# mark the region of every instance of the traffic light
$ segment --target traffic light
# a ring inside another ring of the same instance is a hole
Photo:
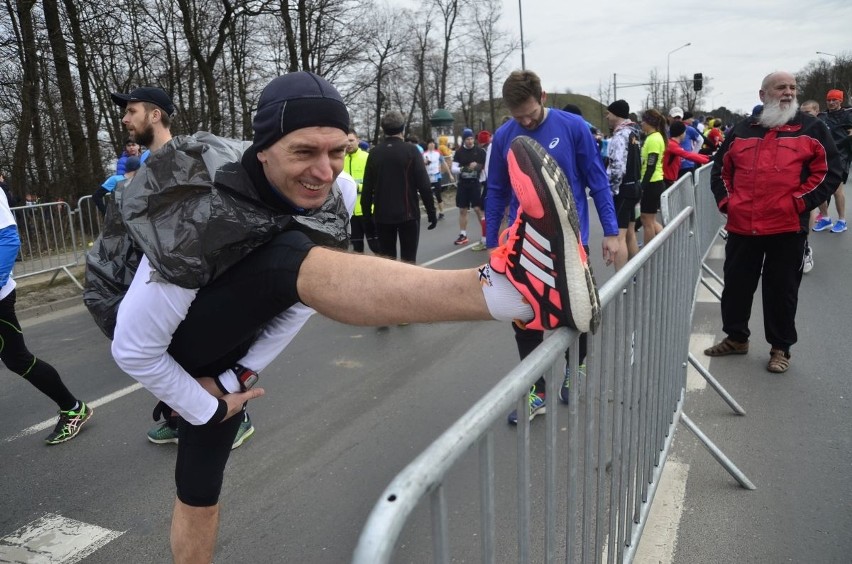
[[[702,73],[695,73],[693,79],[693,86],[695,93],[701,90],[703,86],[703,77]]]

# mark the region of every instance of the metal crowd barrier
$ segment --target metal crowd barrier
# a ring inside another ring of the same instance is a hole
[[[77,257],[78,263],[85,260],[85,255],[90,247],[101,232],[103,218],[96,206],[91,195],[79,198],[75,212],[78,228],[78,236],[80,243]],[[110,193],[105,197],[111,197]]]
[[[418,506],[428,498],[431,522],[432,560],[441,563],[451,562],[451,548],[465,552],[454,560],[479,560],[483,562],[631,562],[643,531],[677,424],[681,420],[703,440],[707,439],[682,412],[692,311],[699,270],[694,207],[688,203],[645,248],[600,289],[603,314],[599,333],[589,336],[585,378],[573,381],[569,406],[561,406],[556,398],[562,381],[565,347],[571,345],[568,364],[571,374],[578,375],[577,333],[560,328],[392,480],[371,512],[353,556],[355,564],[379,564],[393,561],[404,531],[410,544],[425,536],[423,530],[403,531]],[[531,433],[529,420],[519,416],[515,449],[497,443],[497,429],[505,430],[505,414],[514,407],[525,414],[528,390],[542,373],[548,374],[543,468],[530,465]],[[478,504],[468,489],[458,493],[451,479],[469,466],[465,455],[474,448],[478,453]],[[471,546],[471,535],[458,539],[450,534],[466,527],[450,527],[450,514],[466,523],[478,522],[478,546]],[[710,450],[743,487],[753,489],[753,485],[721,452]],[[504,511],[498,538],[496,507],[514,507],[515,526],[507,527]],[[517,460],[514,475],[503,465],[494,464],[498,447],[502,458],[510,456]],[[536,479],[544,488],[532,486],[531,468],[537,471]],[[513,538],[516,549],[506,548]]]
[[[19,206],[11,209],[17,223],[21,246],[12,275],[18,279],[53,272],[50,284],[63,272],[82,290],[82,286],[69,269],[77,264],[78,240],[71,208],[66,202],[53,202],[42,204]]]
[[[696,286],[696,296],[699,285],[703,285],[720,301],[721,293],[706,279],[708,275],[720,285],[724,286],[723,279],[707,266],[706,262],[712,247],[722,228],[724,216],[719,212],[710,188],[710,177],[712,163],[697,169],[694,184],[691,176],[684,176],[662,194],[661,201],[661,214],[665,226],[674,214],[684,209],[684,202],[693,202],[695,207],[695,226],[697,254],[701,270]],[[731,408],[738,415],[745,415],[746,411],[698,359],[689,352],[687,360]],[[691,420],[685,418],[685,423],[699,438],[715,457],[724,456],[719,449],[703,436]]]

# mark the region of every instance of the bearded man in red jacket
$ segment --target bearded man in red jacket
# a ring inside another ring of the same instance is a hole
[[[754,294],[761,277],[765,336],[771,347],[767,370],[777,373],[785,372],[790,366],[790,348],[797,340],[795,318],[804,257],[809,212],[827,199],[840,183],[841,173],[840,156],[828,131],[819,120],[797,111],[795,76],[787,72],[775,72],[764,78],[759,94],[764,107],[762,112],[737,124],[714,157],[711,185],[719,210],[727,215],[727,241],[721,309],[725,339],[704,351],[709,357],[748,353],[750,332],[748,326]]]

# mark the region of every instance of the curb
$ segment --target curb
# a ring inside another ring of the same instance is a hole
[[[82,295],[80,295],[51,302],[16,311],[16,315],[19,321],[30,320],[55,312],[71,308],[75,306],[83,306]]]

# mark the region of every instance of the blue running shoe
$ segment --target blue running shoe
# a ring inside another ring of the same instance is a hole
[[[530,421],[537,415],[546,413],[546,403],[544,395],[535,393],[535,386],[530,391],[528,397],[529,407],[528,411]],[[513,410],[508,416],[508,424],[517,425],[518,419],[517,410]]]
[[[813,227],[813,231],[817,232],[821,232],[831,228],[833,224],[832,219],[828,216],[823,216],[818,219],[815,223]]]
[[[834,225],[831,230],[832,233],[841,233],[847,231],[847,224],[846,220],[838,219]]]

